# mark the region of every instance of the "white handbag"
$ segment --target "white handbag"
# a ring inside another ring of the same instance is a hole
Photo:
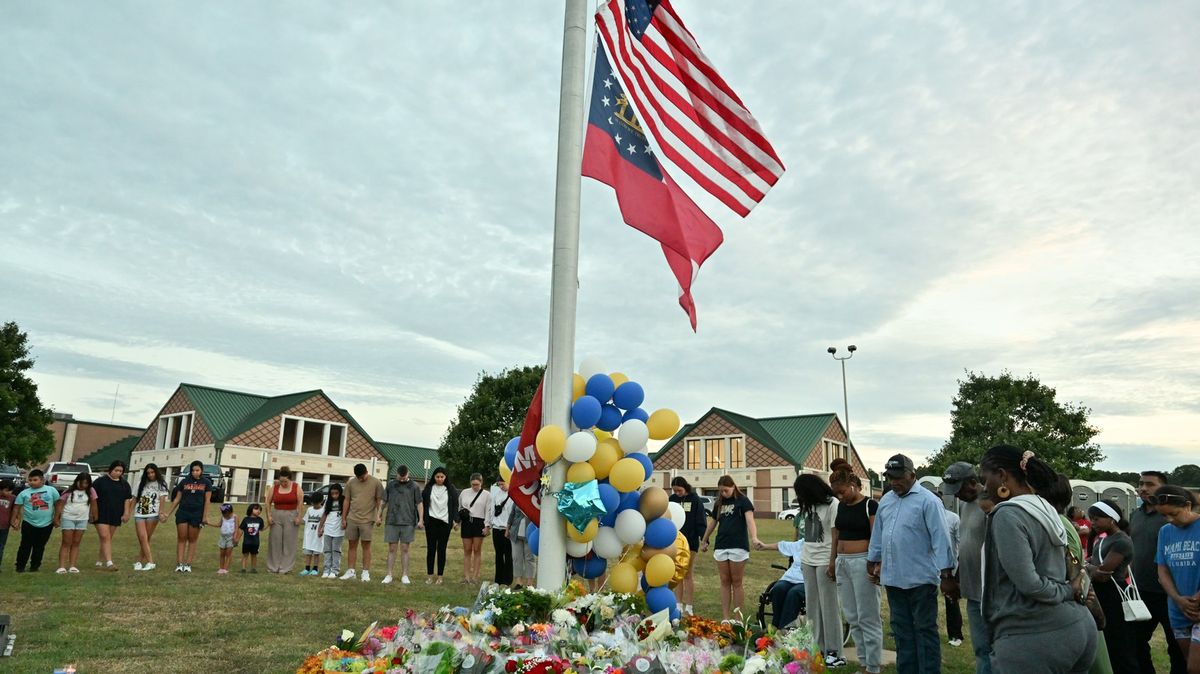
[[[1150,611],[1142,599],[1134,577],[1131,570],[1128,574],[1129,586],[1124,588],[1115,578],[1109,580],[1115,584],[1121,599],[1123,614],[1126,622],[1138,622],[1147,621],[1152,618]],[[1096,547],[1100,553],[1100,561],[1103,565],[1102,543]]]

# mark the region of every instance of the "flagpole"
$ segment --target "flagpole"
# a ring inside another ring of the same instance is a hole
[[[543,423],[569,428],[574,368],[574,347],[577,297],[580,202],[585,79],[586,75],[586,36],[587,0],[566,0],[562,60],[551,298],[548,370],[546,375],[543,408]],[[557,497],[544,495],[559,493],[565,481],[566,467],[561,459],[549,468],[550,486],[543,488],[537,582],[538,588],[559,589],[566,579],[565,521],[557,511]]]

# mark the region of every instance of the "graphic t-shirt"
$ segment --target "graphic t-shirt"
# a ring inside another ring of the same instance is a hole
[[[247,516],[242,521],[239,527],[244,535],[243,544],[252,546],[260,544],[260,534],[265,524],[263,518],[256,516]]]
[[[161,498],[170,496],[170,492],[164,483],[147,483],[143,488],[140,496],[136,498],[134,509],[135,516],[140,517],[151,517],[160,515]]]
[[[11,497],[6,498],[0,497],[0,531],[9,529],[11,522],[11,514],[13,506],[13,498]]]
[[[126,502],[132,499],[132,490],[128,482],[121,480],[115,480],[107,475],[102,475],[93,482],[93,488],[97,496],[98,518],[102,521],[119,522],[125,512]]]
[[[320,507],[310,507],[305,514],[305,524],[304,543],[303,547],[305,550],[318,551],[322,549],[321,540],[318,534],[319,523],[321,518],[324,513],[324,508]]]
[[[63,493],[60,497],[64,502],[61,518],[64,520],[90,520],[90,500],[96,498],[96,492],[91,488],[87,491],[71,490]]]
[[[324,528],[324,535],[327,537],[340,537],[344,535],[344,531],[342,513],[344,501],[344,497],[341,499],[331,499],[327,500],[325,510],[326,516],[326,520]]]
[[[55,488],[44,485],[36,489],[30,487],[22,491],[16,498],[14,504],[21,507],[24,521],[35,527],[46,527],[52,525],[54,504],[59,498],[58,492]]]
[[[178,508],[178,512],[189,515],[196,516],[202,515],[205,501],[205,494],[212,491],[211,481],[205,476],[198,479],[188,475],[176,485],[174,492],[181,495]]]
[[[746,550],[750,549],[748,534],[745,519],[745,513],[754,511],[754,506],[748,498],[742,496],[734,500],[725,502],[715,506],[717,510],[715,517],[718,521],[718,527],[716,535],[715,549],[739,549]]]
[[[1156,560],[1158,564],[1167,566],[1179,594],[1185,596],[1195,596],[1200,590],[1200,519],[1182,528],[1169,524],[1165,525],[1160,529]],[[1168,599],[1170,620],[1173,628],[1179,629],[1188,627],[1192,624],[1174,600]]]

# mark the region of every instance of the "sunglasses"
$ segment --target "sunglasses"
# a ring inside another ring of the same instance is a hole
[[[1192,504],[1189,498],[1175,494],[1164,494],[1162,495],[1151,495],[1144,498],[1145,503],[1152,505],[1173,505],[1183,507],[1190,507]]]

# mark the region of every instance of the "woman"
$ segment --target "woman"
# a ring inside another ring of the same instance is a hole
[[[1187,662],[1187,673],[1200,674],[1200,524],[1196,524],[1200,516],[1195,511],[1197,500],[1194,494],[1180,487],[1167,485],[1157,489],[1151,500],[1147,499],[1169,523],[1159,531],[1156,560],[1160,582],[1168,597],[1169,612],[1172,629]]]
[[[687,540],[691,554],[689,558],[687,574],[674,590],[681,615],[689,615],[693,614],[694,590],[694,567],[696,558],[700,548],[700,539],[706,528],[706,517],[703,501],[695,492],[689,482],[681,476],[676,476],[671,483],[673,490],[669,500],[680,504],[685,514],[685,521],[680,531]]]
[[[188,474],[174,487],[171,512],[174,512],[177,530],[177,565],[175,571],[181,573],[190,573],[196,552],[199,533],[203,522],[207,521],[207,514],[213,487],[209,478],[203,475],[203,463],[197,460],[189,465]]]
[[[862,484],[860,478],[848,470],[839,470],[830,476],[830,486],[838,501],[837,510],[832,530],[831,559],[830,565],[834,572],[840,604],[859,654],[860,662],[869,674],[878,674],[881,670],[883,638],[879,587],[869,581],[866,568],[866,555],[879,502],[862,494]]]
[[[156,568],[152,554],[151,539],[159,523],[166,519],[166,506],[170,491],[156,463],[150,463],[143,469],[135,495],[134,517],[136,531],[140,548],[139,557],[134,566],[134,571],[148,571]]]
[[[1091,549],[1090,545],[1092,538],[1092,525],[1087,516],[1084,510],[1078,507],[1071,506],[1066,515],[1078,533],[1085,555],[1090,555]]]
[[[464,549],[464,584],[478,584],[480,580],[483,540],[491,534],[486,519],[491,509],[491,498],[490,493],[482,489],[483,479],[481,474],[473,473],[470,478],[470,488],[461,493],[458,502],[461,525],[461,533]]]
[[[446,553],[448,541],[451,531],[458,528],[458,509],[452,506],[459,503],[459,495],[457,489],[449,482],[445,467],[439,467],[434,470],[431,479],[426,485],[422,493],[427,539],[427,573],[426,584],[442,585],[446,559]],[[437,563],[435,576],[435,558]]]
[[[833,551],[836,541],[834,534],[839,503],[830,486],[814,474],[801,474],[795,479],[794,488],[799,506],[798,518],[804,518],[803,538],[805,542],[802,555],[805,584],[807,614],[812,624],[814,637],[823,651],[828,668],[846,665],[842,653],[843,636]],[[865,556],[863,560],[865,574]]]
[[[1005,444],[988,449],[979,467],[989,497],[995,504],[988,516],[984,553],[982,612],[991,633],[993,650],[992,669],[996,674],[1059,673],[1087,673],[1095,654],[1098,635],[1092,618],[1084,606],[1082,574],[1069,582],[1067,575],[1067,531],[1055,508],[1036,493],[1053,487],[1059,476],[1033,453]]]
[[[93,485],[96,495],[97,514],[96,519],[96,529],[100,543],[96,567],[111,571],[118,570],[112,559],[112,540],[117,528],[130,519],[132,513],[133,499],[132,491],[128,482],[122,479],[127,466],[122,460],[113,460],[106,473],[95,480]]]
[[[758,539],[752,504],[743,494],[730,476],[724,475],[718,480],[719,494],[703,537],[702,551],[707,551],[713,531],[719,528],[716,540],[714,556],[717,563],[721,586],[720,591],[723,621],[729,623],[732,619],[731,609],[741,618],[744,599],[743,585],[744,567],[749,558],[750,543],[762,547],[762,542]]]
[[[291,570],[295,562],[299,527],[302,523],[304,514],[300,506],[305,502],[302,488],[293,481],[293,474],[289,467],[284,466],[277,470],[277,480],[267,498],[266,505],[267,522],[269,530],[269,546],[267,556],[267,568],[270,573],[286,574]]]
[[[536,559],[530,550],[528,543],[528,527],[532,524],[519,507],[512,507],[505,534],[512,544],[513,580],[514,587],[531,586],[536,583]]]
[[[1097,538],[1091,555],[1088,559],[1087,571],[1105,616],[1104,638],[1113,674],[1138,674],[1140,668],[1136,655],[1136,646],[1132,626],[1125,621],[1121,595],[1118,589],[1127,587],[1129,580],[1129,568],[1134,552],[1133,542],[1128,533],[1128,525],[1121,510],[1114,500],[1097,501],[1088,510],[1088,516],[1097,535],[1104,534],[1103,538]]]

